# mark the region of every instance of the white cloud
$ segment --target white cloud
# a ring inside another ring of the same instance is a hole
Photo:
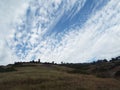
[[[43,36],[47,34],[49,30],[51,30],[64,14],[69,12],[74,6],[75,4],[79,2],[79,6],[76,11],[77,12],[72,11],[68,17],[71,17],[75,15],[82,7],[85,4],[86,0],[80,0],[82,1],[74,0],[65,0],[67,1],[59,0],[37,0],[31,2],[29,7],[30,9],[30,15],[25,17],[26,13],[22,12],[16,12],[15,16],[19,16],[21,13],[20,17],[16,17],[16,23],[15,27],[10,35],[11,39],[7,40],[9,41],[9,45],[11,46],[13,51],[16,52],[22,56],[20,57],[26,57],[23,59],[29,61],[34,56],[37,58],[41,58],[43,62],[44,61],[52,61],[59,62],[63,61],[68,62],[84,62],[92,60],[94,58],[98,59],[101,58],[109,58],[120,55],[120,28],[120,9],[119,11],[120,6],[120,2],[119,0],[113,1],[115,0],[110,0],[108,4],[99,11],[98,10],[95,14],[94,11],[91,17],[90,17],[83,27],[78,27],[80,26],[68,28],[65,30],[70,29],[69,32],[63,32],[58,35],[60,36],[55,36],[53,32],[51,36],[47,36],[43,38]],[[25,49],[25,53],[22,52],[22,49],[18,50],[19,49],[15,47],[20,44],[23,48],[27,48],[28,50]],[[23,11],[27,9],[26,8],[28,4],[24,4],[22,7],[23,3],[21,0],[21,7]],[[2,42],[2,48],[0,48],[1,52],[2,51],[4,47],[4,43],[3,43],[5,39],[4,39],[0,42]],[[8,19],[14,15],[14,13],[10,15],[10,17],[5,19],[8,20],[12,21],[12,19],[14,18]],[[13,33],[16,33],[17,41],[14,41],[14,37]],[[11,0],[17,5],[14,7],[18,7],[17,2],[18,1]],[[59,7],[62,1],[64,3],[60,9]],[[62,37],[62,40],[59,40],[58,37]],[[10,9],[14,11],[14,8]],[[35,16],[36,12],[37,10],[37,15]],[[21,27],[25,25],[25,28]],[[3,54],[6,55],[10,55],[8,54]],[[7,29],[8,30],[7,28],[5,32],[6,33]],[[7,34],[6,34],[3,35],[9,35]],[[6,15],[7,11],[5,14]]]
[[[120,12],[119,10],[120,6],[120,2],[119,0],[115,1],[111,0],[108,4],[99,11],[93,14],[90,19],[86,22],[82,28],[77,28],[77,31],[75,30],[76,28],[72,28],[70,29],[74,29],[68,33],[64,36],[62,41],[56,44],[54,49],[51,48],[54,42],[56,42],[52,38],[44,41],[47,43],[44,48],[43,46],[42,48],[42,54],[38,53],[42,59],[42,60],[49,61],[55,60],[57,62],[65,61],[66,62],[84,62],[92,60],[93,58],[100,59],[107,58],[111,58],[120,55],[120,18]],[[40,46],[41,46],[40,44],[38,48],[37,46],[37,50],[39,49],[41,52]]]
[[[13,33],[15,32],[11,29],[11,25],[10,23],[15,19],[15,15],[16,17],[18,13],[19,10],[19,12],[25,9],[22,9],[23,5],[23,3],[27,3],[26,2],[25,0],[18,0],[20,1],[12,0],[0,0],[0,64],[5,64],[12,63],[16,60],[16,56],[14,55],[13,54],[13,53],[8,46],[6,40],[8,40],[10,35],[10,37],[12,37],[12,33]]]

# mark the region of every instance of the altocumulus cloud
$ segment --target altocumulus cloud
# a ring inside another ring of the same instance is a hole
[[[1,5],[2,11],[0,12],[3,15],[0,17],[2,25],[0,28],[1,30],[1,43],[0,54],[1,64],[4,63],[9,63],[14,61],[15,60],[23,60],[28,61],[34,59],[41,58],[43,62],[44,61],[53,61],[58,62],[58,63],[62,61],[67,62],[86,62],[95,60],[99,59],[108,58],[114,57],[120,55],[120,19],[120,1],[118,0],[98,0],[43,0],[32,0],[29,2],[24,2],[24,0],[21,1],[19,0],[20,4],[14,0],[9,0],[9,5],[13,5],[9,9],[5,6],[4,6],[7,0],[3,1],[1,1]],[[2,12],[3,10],[8,10],[4,13]],[[5,28],[9,25],[10,24],[9,28]],[[9,58],[13,58],[10,61]],[[12,12],[14,9],[15,13]],[[10,13],[8,16],[8,12]],[[4,51],[5,53],[2,52]]]
[[[15,54],[13,54],[13,51],[8,47],[8,43],[7,40],[9,39],[9,35],[10,36],[15,32],[10,28],[12,28],[11,23],[14,22],[15,18],[18,14],[22,14],[24,12],[20,11],[18,11],[22,9],[24,11],[25,8],[27,4],[28,3],[24,1],[26,0],[18,0],[20,1],[12,0],[0,0],[0,64],[4,64],[13,63],[17,58]]]

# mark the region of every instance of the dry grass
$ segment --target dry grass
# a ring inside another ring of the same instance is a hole
[[[0,90],[120,90],[120,81],[112,78],[98,78],[94,76],[90,75],[74,74],[66,73],[72,69],[60,66],[55,66],[37,65],[38,66],[21,67],[16,67],[17,71],[11,72],[0,73]]]

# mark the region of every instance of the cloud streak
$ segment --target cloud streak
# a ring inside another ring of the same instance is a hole
[[[86,0],[49,0],[48,1],[44,0],[34,0],[36,1],[31,1],[28,6],[25,6],[28,8],[24,8],[24,12],[20,15],[15,15],[20,17],[16,17],[15,22],[13,22],[14,28],[12,29],[13,31],[14,32],[9,35],[9,39],[7,41],[11,50],[14,54],[20,60],[24,60],[29,61],[29,60],[41,58],[42,61],[54,61],[58,63],[62,61],[67,62],[72,62],[76,63],[81,62],[87,62],[99,59],[108,58],[108,59],[116,56],[120,55],[120,28],[120,9],[119,11],[120,6],[120,2],[119,0],[113,1],[115,0],[111,0],[107,2],[104,2],[104,0],[97,1],[95,0],[95,1],[91,3],[92,13],[87,13],[88,11],[89,12],[89,8],[85,9],[85,8],[89,2]],[[90,15],[87,15],[90,17],[86,18],[86,21],[82,24],[82,26],[80,21],[84,19],[86,15],[83,15],[83,19],[79,17],[79,13],[83,11]],[[73,23],[71,24],[67,24],[67,27],[64,27],[64,23],[62,23],[66,20],[70,21],[66,23]],[[77,18],[81,19],[76,22],[72,22],[73,17],[77,20]],[[62,27],[62,26],[65,28],[60,28],[55,24],[57,24]],[[82,10],[84,9],[87,11]]]
[[[13,36],[14,32],[11,28],[12,28],[12,27],[11,23],[15,21],[15,17],[22,13],[22,12],[17,10],[22,9],[24,12],[25,6],[24,8],[26,2],[23,0],[18,1],[14,0],[8,0],[10,1],[6,0],[0,0],[0,65],[3,64],[7,64],[12,63],[16,60],[17,60],[16,56],[13,52],[8,46],[8,42],[7,42],[10,38],[8,37]],[[23,3],[24,1],[24,5]]]

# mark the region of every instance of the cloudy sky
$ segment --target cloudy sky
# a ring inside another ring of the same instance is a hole
[[[84,62],[88,62],[93,61],[98,59],[102,59],[106,58],[109,59],[120,55],[120,0],[0,0],[0,64],[5,64],[12,63],[16,61],[24,61],[37,60],[39,57],[43,62],[47,61],[49,62],[54,61],[58,63],[62,62],[60,61],[67,62],[71,62],[75,63]]]

